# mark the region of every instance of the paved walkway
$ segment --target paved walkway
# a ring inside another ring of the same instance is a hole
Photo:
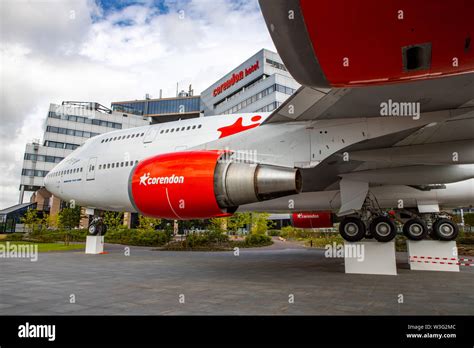
[[[125,255],[123,245],[106,245],[107,255],[86,255],[82,252],[40,253],[37,263],[24,259],[0,259],[0,314],[8,315],[21,314],[118,314],[305,314],[469,314],[474,315],[474,270],[465,267],[460,273],[409,271],[405,253],[397,253],[399,276],[345,275],[342,259],[325,259],[323,249],[310,249],[292,242],[277,242],[272,246],[263,248],[241,249],[240,256],[234,256],[233,252],[183,252],[161,251],[145,247],[132,247],[130,256]],[[398,303],[399,294],[403,295],[404,303]],[[288,303],[293,295],[295,303]],[[73,296],[76,303],[69,303]]]

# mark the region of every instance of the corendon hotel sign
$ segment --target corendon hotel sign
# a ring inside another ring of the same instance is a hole
[[[257,70],[259,69],[259,62],[257,59],[256,63],[247,68],[244,69],[236,73],[233,73],[231,77],[213,90],[213,95],[214,97],[220,94],[224,91],[231,87],[235,84],[240,81],[245,77],[251,74]]]

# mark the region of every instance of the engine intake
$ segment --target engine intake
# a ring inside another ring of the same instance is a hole
[[[236,211],[239,205],[252,203],[293,194],[301,192],[301,175],[298,169],[259,164],[234,162],[222,151],[188,151],[159,155],[141,161],[131,173],[129,188],[130,200],[137,210],[144,215],[172,219],[193,219],[226,216]]]

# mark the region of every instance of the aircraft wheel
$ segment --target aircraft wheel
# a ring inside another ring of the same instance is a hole
[[[97,223],[94,222],[90,224],[88,228],[88,232],[89,234],[94,236],[99,234],[99,227]]]
[[[359,241],[364,238],[366,233],[366,229],[364,224],[360,218],[354,217],[344,217],[340,223],[339,228],[340,235],[346,240],[350,242],[354,242]]]
[[[449,241],[454,240],[457,236],[459,232],[458,226],[451,221],[451,220],[445,218],[441,218],[437,220],[436,220],[434,224],[433,225],[433,231],[432,232],[436,239],[443,241]]]
[[[397,233],[396,227],[392,220],[387,217],[380,216],[373,219],[370,224],[370,232],[377,241],[382,242],[388,242],[394,239]]]
[[[427,235],[428,233],[428,229],[424,221],[420,219],[416,218],[414,218],[407,221],[406,222],[403,226],[403,232],[406,237],[411,240],[420,240],[424,239]]]
[[[94,221],[89,225],[88,230],[89,234],[95,236],[102,236],[106,234],[107,230],[107,226],[100,221]]]

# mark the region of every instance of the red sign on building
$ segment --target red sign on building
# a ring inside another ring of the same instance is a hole
[[[233,73],[231,77],[213,90],[213,95],[214,97],[220,94],[240,81],[245,77],[251,74],[259,69],[259,62],[257,59],[256,63],[247,68],[244,69],[236,73]]]

